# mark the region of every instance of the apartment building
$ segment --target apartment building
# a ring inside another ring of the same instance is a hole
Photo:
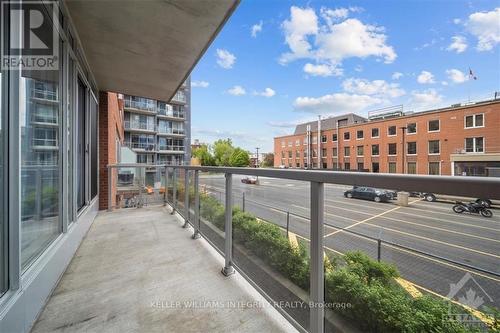
[[[403,113],[402,106],[385,109],[369,113],[368,118],[349,114],[298,125],[292,135],[278,137],[274,138],[275,167],[352,170],[387,173],[425,174],[436,175],[500,176],[500,100],[493,99],[472,104],[461,105],[415,113],[409,112]]]
[[[124,126],[125,134],[124,145],[132,149],[137,155],[137,163],[182,165],[189,162],[191,153],[190,138],[190,79],[188,78],[181,86],[169,103],[162,101],[128,95],[124,95]]]

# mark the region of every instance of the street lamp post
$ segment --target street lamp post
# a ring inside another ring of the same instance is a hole
[[[255,167],[258,168],[259,166],[259,149],[261,148],[257,147],[256,148],[256,158]],[[256,178],[257,184],[258,182],[258,175]]]
[[[405,132],[407,128],[407,127],[404,126],[399,128],[402,130],[402,173],[405,174],[405,156],[406,152],[405,145]]]

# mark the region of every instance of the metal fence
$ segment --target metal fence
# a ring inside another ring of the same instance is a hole
[[[374,246],[370,249],[363,249],[379,260],[395,260],[394,256],[388,257],[384,255],[390,251],[436,260],[478,271],[482,269],[473,265],[465,265],[446,258],[431,254],[333,225],[325,224],[325,214],[324,203],[325,199],[324,184],[337,184],[355,186],[368,186],[416,192],[432,192],[458,196],[500,199],[500,183],[499,179],[464,177],[397,175],[350,172],[290,170],[186,166],[165,166],[165,200],[171,204],[173,211],[181,213],[185,221],[185,226],[192,225],[194,229],[193,239],[202,234],[225,258],[225,264],[222,270],[222,274],[229,275],[237,269],[270,300],[275,301],[274,297],[255,280],[266,274],[265,270],[261,273],[245,270],[248,266],[237,258],[247,259],[252,256],[240,256],[241,249],[233,245],[232,222],[232,208],[236,203],[236,197],[233,192],[233,175],[249,175],[301,181],[309,183],[309,217],[278,209],[273,206],[239,197],[243,210],[248,210],[250,204],[267,206],[280,212],[285,216],[283,227],[288,232],[291,218],[305,219],[310,222],[307,243],[310,259],[309,292],[306,296],[309,301],[309,308],[303,312],[284,311],[277,307],[299,330],[307,329],[313,332],[325,332],[325,310],[323,305],[325,301],[324,272],[324,225],[336,228],[341,232],[373,241]],[[200,214],[200,172],[206,172],[224,174],[225,180],[224,191],[217,195],[219,201],[224,203],[224,212],[223,231],[218,230]],[[288,299],[296,298],[305,299],[298,291]],[[256,269],[258,259],[246,261]],[[494,272],[481,270],[485,273],[499,276]],[[299,290],[295,286],[289,286],[287,290]],[[288,300],[286,295],[278,295]],[[177,188],[183,186],[183,191]],[[305,313],[308,318],[303,319]]]

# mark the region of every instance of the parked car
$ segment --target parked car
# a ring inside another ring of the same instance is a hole
[[[422,198],[425,200],[429,202],[433,202],[437,200],[437,199],[436,195],[432,193],[420,192],[412,192],[411,191],[410,196]],[[492,204],[492,200],[485,198],[478,198],[474,200],[475,202],[484,206],[487,208],[490,208]],[[444,197],[440,199],[448,199],[446,200],[455,199],[462,199],[462,197],[443,196]]]
[[[344,191],[344,196],[348,198],[355,198],[360,199],[371,200],[377,202],[387,202],[393,198],[392,194],[387,191],[369,187],[355,186],[350,190]]]
[[[258,182],[256,177],[246,177],[241,179],[241,182],[245,184],[257,184]]]

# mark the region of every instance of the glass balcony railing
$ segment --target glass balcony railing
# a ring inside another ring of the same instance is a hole
[[[124,142],[124,146],[128,147],[132,149],[140,149],[150,151],[154,151],[156,150],[156,146],[154,143],[138,142]]]
[[[181,102],[185,103],[187,99],[185,93],[183,91],[179,91],[173,96],[172,100],[174,101]]]
[[[37,138],[33,138],[32,143],[33,146],[42,147],[58,147],[58,140],[56,139]]]
[[[158,115],[162,116],[175,118],[184,119],[185,115],[186,114],[182,111],[170,110],[162,108],[159,108],[158,111]]]
[[[325,171],[315,172],[297,170],[292,173],[280,169],[183,166],[167,166],[162,180],[164,199],[194,230],[193,238],[204,237],[224,255],[225,261],[222,273],[228,276],[237,270],[264,292],[274,306],[302,331],[320,332],[347,331],[378,332],[425,331],[454,332],[485,331],[498,325],[498,310],[500,303],[500,272],[498,262],[498,230],[494,230],[492,223],[499,223],[497,208],[500,203],[499,180],[494,178],[399,175]],[[475,214],[463,214],[467,210],[478,210]],[[419,313],[419,319],[415,321],[415,313]],[[459,204],[458,200],[472,204]]]
[[[126,120],[124,123],[125,127],[125,129],[140,130],[155,131],[155,127],[153,123],[148,123],[136,121],[130,121]]]
[[[154,112],[156,112],[157,107],[156,106],[156,102],[154,101],[136,101],[128,99],[124,99],[124,104],[125,108],[130,108],[147,111]]]
[[[163,134],[171,134],[180,135],[184,135],[185,133],[184,129],[179,129],[166,127],[160,126],[158,128],[158,133]]]
[[[58,99],[57,92],[49,90],[41,89],[33,89],[32,92],[32,97],[40,99],[54,101],[58,101]]]
[[[184,146],[168,145],[159,145],[158,148],[159,151],[178,151],[180,152],[184,151]]]
[[[32,117],[32,122],[41,123],[52,124],[57,125],[58,123],[58,116],[56,115],[44,114],[34,113]]]

